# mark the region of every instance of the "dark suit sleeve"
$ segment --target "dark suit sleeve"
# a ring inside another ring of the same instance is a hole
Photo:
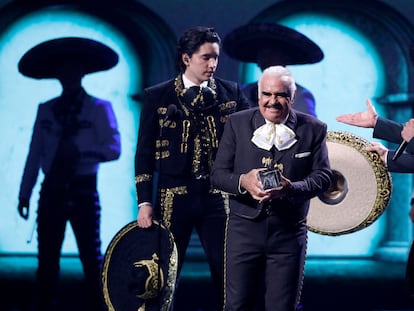
[[[237,93],[238,97],[237,106],[237,111],[245,110],[246,109],[250,108],[250,104],[248,99],[245,95],[245,94],[242,90],[239,84],[237,84]]]
[[[96,161],[96,158],[103,162],[112,161],[118,159],[121,153],[121,143],[120,134],[118,128],[118,123],[114,112],[110,102],[100,99],[94,99],[95,121],[94,127],[96,127],[96,140],[89,144],[82,144],[82,149],[80,151],[84,162],[91,158],[91,161]]]
[[[39,105],[37,112],[36,118],[33,129],[29,150],[25,164],[23,176],[21,182],[19,195],[19,199],[24,199],[29,200],[32,194],[33,187],[35,186],[38,176],[39,170],[41,166],[41,159],[42,151],[44,147],[43,142],[41,131],[41,122],[42,118],[45,114],[45,110],[48,107],[44,105]]]
[[[391,120],[382,118],[378,118],[377,124],[374,128],[373,137],[385,140],[393,143],[400,144],[403,140],[401,136],[401,132],[403,128],[403,124]],[[414,139],[412,139],[407,146],[406,150],[414,156]],[[393,155],[394,153],[389,154]]]
[[[402,124],[396,122],[388,119],[386,119],[379,117],[376,124],[374,128],[373,137],[376,138],[385,140],[394,143],[398,144],[402,142],[401,131],[403,127]]]
[[[327,147],[326,143],[327,125],[324,123],[317,127],[315,122],[315,129],[309,129],[309,132],[314,131],[314,142],[313,144],[314,148],[312,152],[313,153],[313,157],[310,174],[301,180],[293,181],[292,186],[291,196],[303,199],[309,199],[327,190],[331,184],[332,172],[330,166]],[[293,168],[294,172],[298,170],[298,168]]]
[[[144,92],[145,96],[142,108],[139,127],[138,140],[135,157],[135,180],[138,203],[147,202],[152,202],[153,177],[155,169],[155,142],[159,134],[157,107],[155,103],[156,92],[155,90],[151,91],[145,90]]]
[[[235,132],[232,125],[232,118],[229,118],[225,125],[224,131],[222,137],[220,141],[219,147],[214,164],[211,174],[211,182],[215,187],[229,193],[234,194],[239,194],[238,185],[240,174],[234,174],[234,162],[236,147],[236,137]]]
[[[388,154],[387,161],[387,165],[388,169],[390,172],[403,173],[414,173],[414,155],[409,153],[405,153],[400,156],[399,158],[394,161],[393,162],[392,158],[395,152],[391,151]]]
[[[414,156],[414,138],[412,139],[411,139],[406,149],[410,154]]]

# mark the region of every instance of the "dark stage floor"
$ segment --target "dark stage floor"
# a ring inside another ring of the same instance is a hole
[[[405,263],[382,262],[360,259],[347,260],[343,259],[310,259],[306,262],[305,279],[302,297],[304,311],[410,311],[414,310],[414,301],[409,296],[404,278],[405,270]],[[2,256],[0,260],[0,311],[24,311],[29,310],[31,292],[36,266],[36,257]],[[181,311],[215,311],[211,308],[212,290],[205,262],[194,262],[185,264],[181,284],[176,293],[177,297],[183,306]],[[70,310],[81,311],[83,298],[81,265],[77,257],[64,257],[62,261],[62,298],[63,304],[62,311]]]

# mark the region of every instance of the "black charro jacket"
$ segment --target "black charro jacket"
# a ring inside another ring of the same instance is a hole
[[[309,115],[292,109],[285,124],[295,132],[297,141],[293,146],[285,150],[272,152],[259,148],[251,141],[254,131],[266,122],[258,108],[254,108],[239,112],[230,116],[223,134],[212,172],[211,179],[213,186],[230,194],[230,212],[248,219],[254,219],[260,215],[263,205],[253,199],[249,193],[240,193],[239,188],[239,177],[253,169],[265,167],[264,160],[270,158],[282,167],[283,175],[292,182],[292,189],[286,198],[273,200],[270,203],[280,218],[288,223],[296,223],[305,221],[308,211],[311,198],[327,190],[331,184],[332,172],[330,166],[326,142],[327,128],[326,124]]]
[[[166,181],[165,187],[175,187],[183,185],[192,177],[192,168],[194,164],[194,156],[192,151],[196,143],[194,139],[194,132],[199,123],[199,120],[203,120],[207,134],[210,148],[209,160],[212,167],[218,147],[218,142],[222,135],[225,123],[229,115],[237,111],[248,108],[248,103],[239,86],[236,82],[229,81],[218,78],[214,78],[216,96],[216,104],[211,108],[201,112],[193,113],[185,109],[177,93],[177,81],[181,81],[181,77],[160,83],[144,90],[144,103],[142,107],[135,160],[135,179],[138,203],[147,202],[152,202],[154,190],[154,175],[159,171]],[[175,109],[169,109],[174,105]]]

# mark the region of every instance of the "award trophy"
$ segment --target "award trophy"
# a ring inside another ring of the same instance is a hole
[[[278,190],[282,188],[283,186],[281,182],[281,174],[280,170],[277,168],[275,169],[268,169],[261,171],[260,172],[259,170],[258,177],[261,182],[263,186],[263,190],[274,189],[274,190]]]

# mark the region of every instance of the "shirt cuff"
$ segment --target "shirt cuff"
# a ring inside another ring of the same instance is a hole
[[[388,157],[389,151],[386,151],[386,154],[384,156],[384,164],[387,169],[388,167]]]
[[[247,192],[247,190],[243,188],[242,189],[241,183],[241,179],[244,174],[241,174],[239,177],[238,186],[238,190],[240,194],[246,194]]]

